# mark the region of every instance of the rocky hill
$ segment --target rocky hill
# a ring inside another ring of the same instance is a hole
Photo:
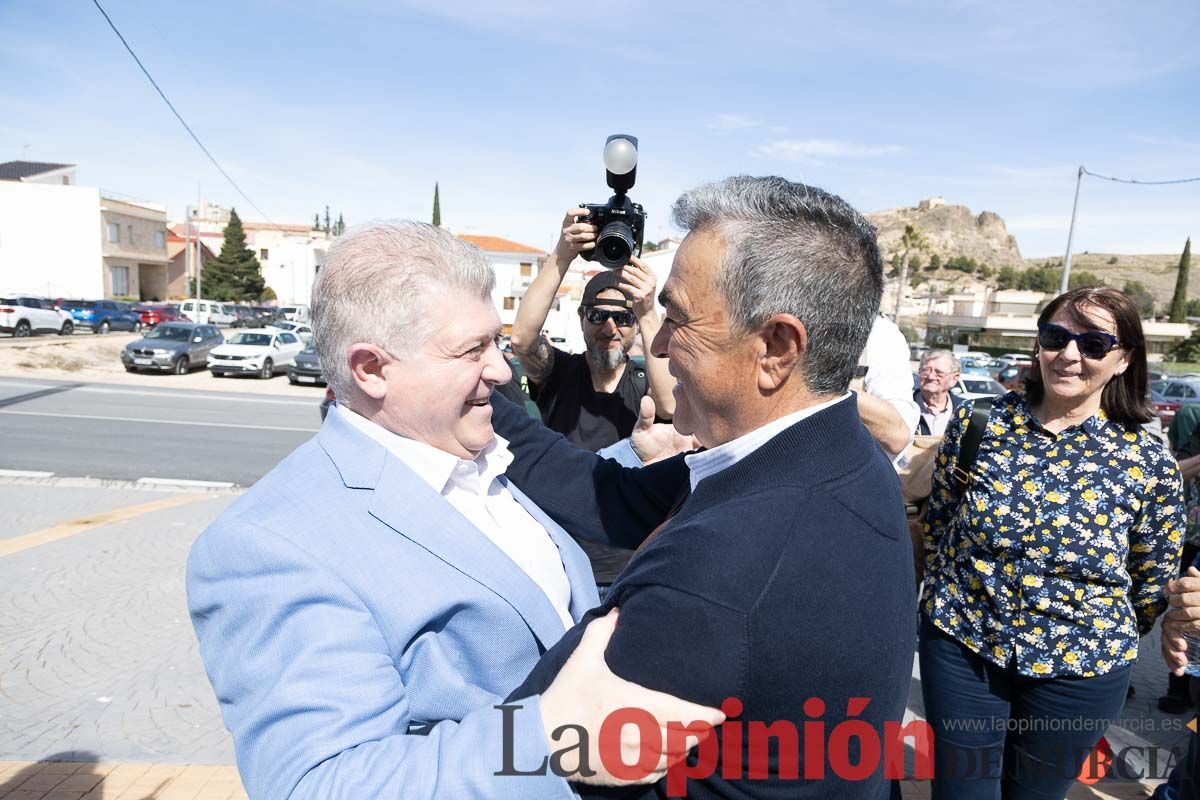
[[[1154,296],[1156,309],[1167,309],[1173,297],[1181,253],[1168,254],[1134,255],[1085,252],[1074,254],[1072,258],[1072,274],[1082,271],[1093,273],[1107,285],[1122,289],[1127,281],[1141,281]],[[1200,277],[1194,267],[1196,263],[1193,258],[1193,268],[1190,273],[1188,297],[1192,299],[1200,298]],[[1044,266],[1048,259],[1027,259],[1026,267]],[[1061,267],[1062,257],[1048,260],[1051,265]]]
[[[921,255],[922,261],[927,264],[934,253],[938,254],[943,261],[959,256],[973,259],[996,270],[1007,265],[1022,270],[1027,264],[1020,254],[1015,238],[1008,233],[1003,220],[994,212],[984,211],[976,216],[968,207],[957,205],[946,205],[940,197],[923,200],[916,208],[897,208],[868,213],[867,217],[878,229],[878,240],[885,263],[898,251],[906,224],[921,229],[929,245],[929,250]]]

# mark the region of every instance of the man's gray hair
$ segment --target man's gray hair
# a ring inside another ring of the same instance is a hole
[[[929,362],[939,358],[944,358],[949,360],[952,365],[952,372],[956,373],[961,372],[961,365],[956,355],[951,351],[943,349],[932,349],[923,354],[920,360],[920,367],[922,368]]]
[[[725,248],[716,283],[729,308],[733,330],[740,333],[755,329],[775,313],[794,314],[805,326],[809,337],[802,373],[810,391],[817,395],[845,393],[880,306],[883,287],[883,271],[874,226],[842,199],[817,188],[778,177],[737,176],[689,191],[677,200],[672,211],[676,224],[688,231],[709,230],[721,235]]]
[[[495,283],[494,270],[479,249],[437,226],[406,220],[380,220],[353,227],[333,241],[314,283],[311,302],[312,326],[323,373],[338,402],[348,402],[357,392],[346,353],[351,345],[362,342],[376,345],[404,360],[419,350],[433,332],[429,310],[437,294],[454,289],[489,300]]]

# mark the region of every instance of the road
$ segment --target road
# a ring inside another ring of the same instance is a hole
[[[137,481],[144,478],[208,481],[250,486],[297,446],[312,436],[320,428],[319,403],[308,399],[136,387],[62,381],[0,378],[0,470],[48,472],[60,477],[89,477]]]

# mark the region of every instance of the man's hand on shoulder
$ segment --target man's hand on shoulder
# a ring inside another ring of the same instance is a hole
[[[724,722],[725,716],[720,710],[703,706],[629,682],[612,673],[605,660],[605,650],[618,622],[618,613],[615,609],[605,616],[595,619],[589,623],[578,646],[541,697],[540,705],[544,730],[552,749],[561,736],[563,725],[580,725],[586,730],[589,750],[587,759],[593,773],[568,779],[581,783],[614,786],[654,783],[664,776],[668,767],[680,761],[699,741],[689,736],[687,749],[662,753],[654,770],[642,780],[632,781],[620,779],[607,772],[599,753],[600,730],[605,720],[618,709],[633,708],[644,710],[653,716],[659,725],[661,742],[675,744],[676,738],[667,736],[668,723],[688,724],[695,721],[705,722],[714,729]],[[636,726],[628,725],[621,730],[621,759],[626,765],[639,762],[640,744]],[[562,766],[568,770],[576,770],[580,764],[566,760]]]

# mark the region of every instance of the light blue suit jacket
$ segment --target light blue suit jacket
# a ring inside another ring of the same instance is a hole
[[[502,713],[492,708],[526,678],[540,656],[564,635],[564,625],[543,592],[517,565],[394,455],[333,413],[319,432],[231,505],[193,544],[187,571],[188,602],[205,666],[235,743],[239,770],[253,800],[357,800],[434,798],[560,798],[573,794],[559,777],[496,777],[503,764]],[[549,532],[558,547],[571,587],[570,613],[576,621],[599,601],[587,557],[565,532],[512,485],[512,494]],[[540,765],[548,752],[536,695],[513,717],[513,766],[524,771]]]

